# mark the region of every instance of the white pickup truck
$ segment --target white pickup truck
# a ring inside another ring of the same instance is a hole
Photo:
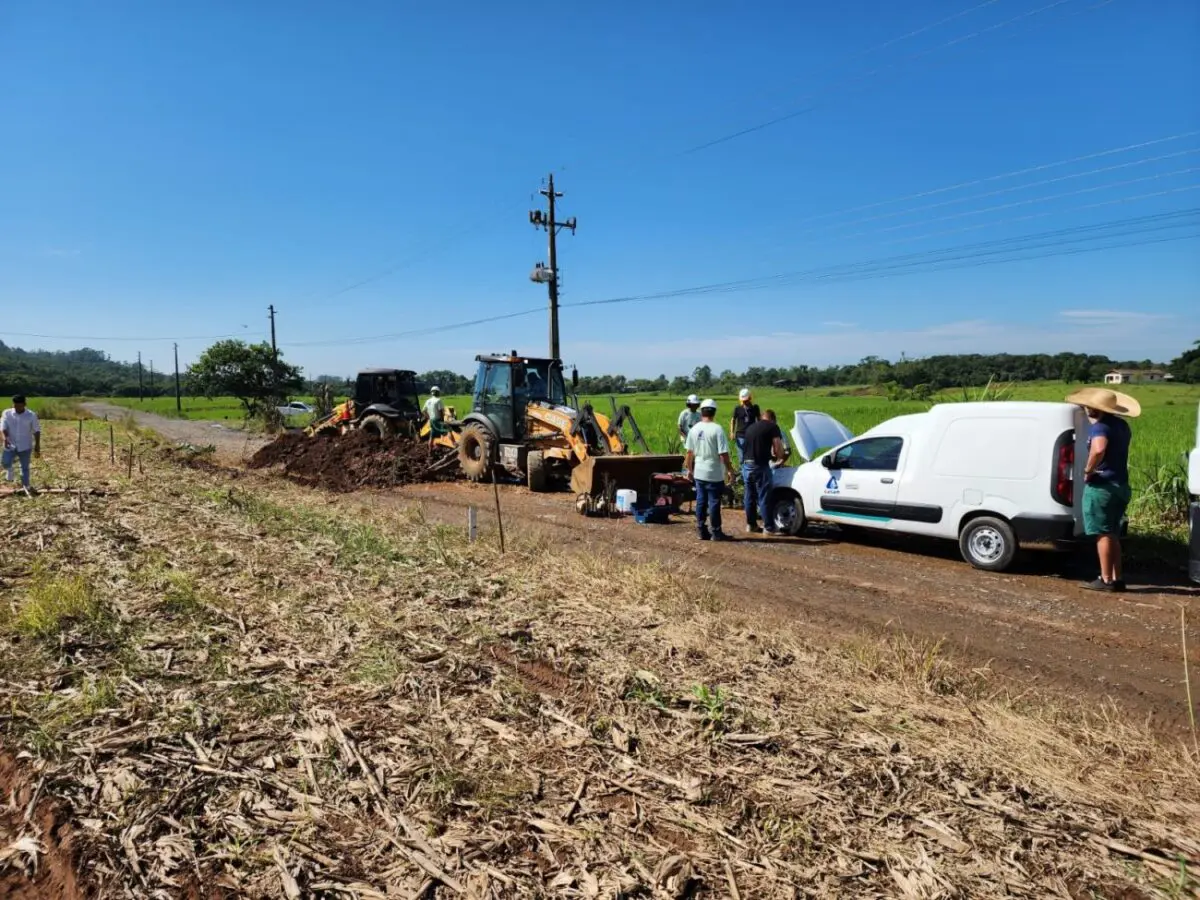
[[[1020,544],[1068,541],[1082,536],[1082,470],[1086,455],[1087,427],[1083,409],[1071,403],[1008,402],[940,403],[926,412],[895,417],[856,437],[843,425],[822,412],[798,411],[790,435],[796,449],[809,463],[775,469],[767,519],[781,531],[795,536],[812,520],[957,540],[964,558],[979,569],[999,571],[1009,567]],[[817,451],[832,448],[814,460]]]

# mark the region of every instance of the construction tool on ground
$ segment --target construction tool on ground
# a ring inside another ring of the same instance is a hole
[[[416,388],[416,376],[413,371],[383,368],[367,368],[358,373],[353,397],[334,407],[331,413],[314,421],[305,431],[311,436],[339,435],[357,429],[386,438],[401,436],[415,437],[419,430],[421,411]]]
[[[612,417],[596,413],[589,403],[580,405],[575,397],[568,399],[561,360],[519,356],[514,349],[509,355],[479,355],[471,411],[461,419],[443,423],[447,431],[438,435],[427,421],[420,434],[437,446],[456,449],[462,471],[471,481],[488,481],[499,471],[524,480],[532,491],[546,491],[554,481],[569,481],[580,513],[606,513],[614,510],[617,489],[634,489],[642,496],[649,496],[652,477],[658,472],[677,471],[682,468],[682,455],[652,455],[628,406],[618,408],[614,400]],[[573,371],[572,388],[577,389],[578,373]],[[636,444],[643,453],[630,452]]]

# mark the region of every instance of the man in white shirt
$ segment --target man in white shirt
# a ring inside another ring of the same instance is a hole
[[[13,399],[13,407],[0,414],[0,431],[3,437],[3,452],[0,464],[5,470],[5,480],[10,483],[13,478],[13,469],[14,459],[20,462],[22,477],[22,484],[27,490],[30,486],[30,456],[40,457],[40,423],[35,413],[27,409],[25,395],[15,395]]]
[[[734,540],[722,531],[721,502],[725,484],[733,480],[733,468],[730,461],[729,444],[724,428],[714,421],[717,407],[714,400],[706,399],[699,405],[701,420],[691,428],[687,435],[685,465],[689,478],[694,482],[696,494],[695,507],[698,532],[701,540],[727,541]]]
[[[430,388],[431,395],[424,403],[423,410],[430,424],[431,434],[438,435],[445,432],[444,420],[445,416],[445,408],[440,396],[440,389],[437,385]]]

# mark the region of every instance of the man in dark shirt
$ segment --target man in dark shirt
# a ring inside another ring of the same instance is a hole
[[[742,388],[739,394],[739,404],[734,410],[730,423],[730,439],[738,447],[739,462],[743,461],[745,455],[744,446],[746,430],[760,418],[760,411],[758,406],[753,403],[751,392],[748,388]]]
[[[778,534],[773,522],[768,518],[768,498],[772,483],[771,459],[781,461],[787,457],[782,442],[782,433],[776,423],[773,410],[767,410],[766,415],[749,426],[745,431],[742,459],[742,473],[744,485],[744,508],[748,533],[759,533],[765,530],[769,534]],[[762,526],[758,525],[761,517]]]
[[[1088,457],[1084,467],[1083,514],[1085,533],[1096,538],[1101,572],[1100,577],[1086,585],[1090,590],[1124,592],[1120,539],[1121,524],[1131,496],[1128,468],[1128,457],[1131,440],[1131,430],[1124,418],[1140,416],[1140,404],[1131,397],[1108,389],[1086,388],[1071,394],[1066,400],[1083,406],[1090,422],[1088,438]]]

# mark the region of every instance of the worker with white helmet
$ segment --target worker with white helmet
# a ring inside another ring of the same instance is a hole
[[[431,432],[439,434],[445,431],[444,421],[445,417],[445,408],[440,396],[440,388],[436,385],[431,387],[430,396],[423,405],[423,411],[430,424]]]
[[[699,411],[700,399],[696,394],[691,394],[686,399],[685,409],[679,415],[677,424],[681,445],[686,443],[687,437],[690,430],[701,418]]]
[[[717,405],[713,399],[705,399],[699,406],[701,420],[690,429],[685,444],[685,468],[695,487],[695,509],[698,532],[700,540],[728,541],[733,539],[722,531],[721,502],[726,483],[733,482],[733,469],[729,454],[729,444],[722,426],[715,422]]]
[[[730,422],[729,437],[738,447],[739,463],[744,461],[745,434],[748,427],[760,419],[760,411],[758,406],[754,404],[750,388],[742,388],[739,394],[739,404],[734,410]]]

